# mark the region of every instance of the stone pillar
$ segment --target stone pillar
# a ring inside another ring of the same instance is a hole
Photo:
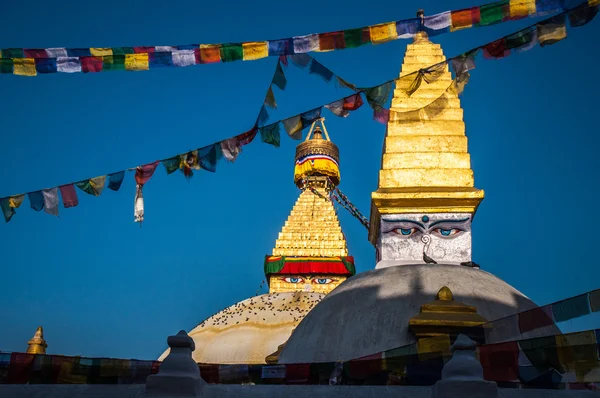
[[[149,376],[146,382],[146,387],[145,396],[149,398],[188,397],[203,397],[206,383],[201,377],[198,365],[192,358],[192,353],[195,349],[195,344],[192,338],[188,336],[186,332],[182,330],[177,335],[168,337],[167,341],[170,348],[170,353],[164,360],[161,365],[158,374]]]
[[[471,340],[465,335],[460,334],[451,349],[453,354],[452,358],[444,367],[442,371],[442,380],[437,382],[432,389],[432,398],[498,398],[498,392],[496,383],[483,380],[483,370],[481,365],[475,356],[476,343]]]

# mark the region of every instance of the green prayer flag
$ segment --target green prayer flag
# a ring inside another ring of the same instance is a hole
[[[24,54],[23,49],[19,48],[13,48],[9,49],[2,49],[2,57],[5,58],[23,58]]]
[[[163,164],[166,170],[167,174],[170,174],[174,172],[180,168],[181,159],[179,154],[176,156],[162,161]]]
[[[7,59],[3,58],[1,59],[0,60],[0,73],[5,74],[12,74],[13,72],[13,60],[9,58]]]
[[[509,15],[509,0],[502,0],[497,2],[481,6],[480,9],[480,19],[479,26],[486,26],[496,24],[502,22],[505,16]]]
[[[114,55],[110,56],[103,56],[103,71],[120,71],[125,70],[125,55]]]
[[[576,318],[590,313],[590,309],[587,294],[582,295],[570,298],[552,305],[552,311],[556,322],[564,321]]]
[[[535,28],[529,28],[531,29],[521,31],[508,36],[505,39],[505,43],[506,49],[515,49],[530,44],[535,38],[536,33]]]
[[[523,352],[534,366],[545,368],[550,367],[557,369],[562,369],[558,355],[555,336],[550,336],[546,337],[543,337],[519,341],[518,344]]]
[[[274,124],[270,125],[260,128],[259,130],[261,137],[261,141],[272,145],[276,147],[280,147],[280,126],[279,122]]]
[[[222,62],[230,62],[244,59],[243,58],[243,46],[239,42],[235,44],[223,44],[220,49],[220,53]]]
[[[112,50],[113,55],[118,55],[133,54],[135,53],[132,47],[113,47]]]
[[[358,47],[364,44],[362,40],[362,28],[358,28],[356,29],[349,29],[344,31],[344,39],[346,44],[346,48],[353,48]]]
[[[270,85],[265,99],[265,105],[266,105],[273,109],[277,108],[277,105],[273,91],[271,86]]]

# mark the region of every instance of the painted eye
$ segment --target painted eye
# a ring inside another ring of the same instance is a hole
[[[281,278],[286,282],[295,284],[302,283],[304,282],[302,278],[294,277],[284,277],[286,278]]]
[[[446,229],[442,228],[438,228],[434,230],[434,231],[440,235],[446,237],[452,236],[462,232],[462,230],[455,228],[450,228]]]
[[[397,228],[392,231],[395,233],[404,236],[410,236],[414,234],[417,230],[416,228]]]
[[[329,284],[333,282],[334,282],[334,280],[330,278],[316,278],[318,279],[314,279],[312,282],[316,284]]]

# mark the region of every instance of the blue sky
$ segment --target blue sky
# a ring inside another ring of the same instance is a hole
[[[133,222],[134,177],[129,173],[119,193],[106,190],[99,198],[79,193],[80,206],[61,210],[59,218],[29,209],[27,200],[9,224],[0,225],[1,272],[0,351],[24,351],[37,326],[43,325],[51,354],[153,359],[166,347],[166,337],[182,329],[188,330],[222,308],[255,294],[263,278],[262,266],[299,192],[292,182],[295,142],[284,136],[279,149],[258,142],[248,145],[234,164],[220,163],[216,174],[200,172],[189,182],[179,173],[167,176],[161,166],[145,188],[146,220],[142,228]],[[600,61],[597,45],[600,27],[597,19],[583,28],[571,29],[565,42],[494,61],[480,59],[462,98],[476,185],[487,193],[474,221],[474,260],[542,305],[600,287],[597,255],[598,195],[599,191],[597,99],[600,83],[591,72]],[[93,177],[185,152],[246,131],[254,123],[277,60],[273,58],[257,61],[175,68],[135,73],[57,74],[28,78],[1,74],[0,197]],[[475,5],[474,0],[403,2],[330,1],[276,2],[269,0],[217,2],[177,1],[118,1],[86,2],[67,0],[60,2],[3,2],[0,6],[0,48],[145,46],[251,41],[351,28],[411,17],[422,7],[428,14]],[[375,191],[385,127],[373,121],[367,106],[343,120],[327,114],[326,126],[341,152],[342,189],[366,216],[369,212],[371,191]],[[373,85],[398,76],[407,40],[315,55],[317,59],[359,86]],[[274,90],[280,108],[274,116],[285,118],[343,96],[348,93],[290,66],[286,92]],[[533,21],[524,20],[436,37],[449,57],[517,30]],[[342,209],[339,216],[359,272],[374,269],[375,257],[364,227]]]

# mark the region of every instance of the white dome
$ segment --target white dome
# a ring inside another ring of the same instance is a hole
[[[293,330],[304,317],[324,296],[322,293],[291,292],[289,293],[277,293],[260,295],[237,303],[219,312],[207,319],[188,333],[194,339],[196,350],[191,354],[196,362],[216,364],[265,364],[265,357],[275,352],[289,337]],[[161,361],[168,355],[169,349],[160,356]]]
[[[433,301],[441,286],[449,286],[456,301],[475,306],[479,314],[489,321],[495,320],[536,307],[535,303],[505,282],[485,271],[457,265],[422,265],[396,266],[360,273],[350,278],[326,296],[304,319],[296,328],[279,357],[280,363],[306,363],[350,360],[412,343],[416,341],[409,329],[409,320],[420,312],[421,305]]]

